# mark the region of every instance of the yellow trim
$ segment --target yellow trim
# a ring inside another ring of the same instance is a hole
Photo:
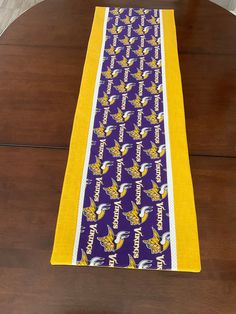
[[[83,172],[84,158],[86,154],[87,139],[89,130],[90,118],[97,72],[101,50],[105,12],[105,8],[97,7],[95,12],[93,24],[90,36],[84,68],[79,97],[76,109],[71,138],[69,154],[65,177],[63,186],[55,237],[53,251],[51,259],[51,264],[58,264],[71,265],[76,231],[78,208],[78,203]]]
[[[183,101],[181,82],[178,57],[174,14],[173,10],[162,10],[164,34],[165,65],[167,96],[169,124],[170,143],[171,147],[172,173],[173,177],[174,201],[175,220],[176,236],[177,262],[177,269],[181,271],[189,271],[198,272],[201,270],[199,248],[197,224],[192,184],[188,154]]]
[[[178,58],[175,28],[174,15],[172,10],[162,10],[164,31],[165,63],[169,124],[173,181],[176,236],[177,256],[177,269],[183,271],[200,271],[200,262],[198,237],[195,208],[188,155],[183,102],[181,82]],[[93,24],[88,46],[78,102],[76,110],[72,132],[69,154],[67,166],[62,193],[57,224],[54,245],[51,260],[51,264],[58,264],[71,265],[73,253],[77,222],[79,196],[82,179],[84,160],[86,153],[87,140],[96,78],[101,48],[105,13],[105,8],[96,8]]]

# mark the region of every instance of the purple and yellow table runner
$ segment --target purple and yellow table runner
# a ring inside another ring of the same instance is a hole
[[[89,42],[71,140],[69,156],[63,188],[51,263],[84,266],[102,266],[147,269],[191,271],[200,271],[200,262],[196,218],[187,146],[180,74],[179,69],[173,10],[118,8],[100,8],[96,10]]]

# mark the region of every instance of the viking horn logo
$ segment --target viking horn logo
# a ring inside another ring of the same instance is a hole
[[[151,253],[154,254],[160,253],[164,251],[169,247],[170,241],[170,233],[168,232],[164,233],[161,237],[159,234],[156,229],[152,227],[153,234],[152,238],[145,240],[143,240],[143,242],[146,246],[149,250],[150,248]]]
[[[123,212],[123,214],[130,223],[132,225],[139,225],[143,223],[147,220],[148,217],[150,212],[152,212],[153,208],[152,206],[143,206],[140,210],[137,205],[132,201],[132,210],[127,212]]]
[[[129,237],[130,232],[128,231],[121,231],[116,234],[115,235],[112,229],[109,225],[107,225],[108,231],[107,235],[100,237],[97,238],[102,246],[103,246],[105,252],[113,252],[119,249],[123,246],[125,239]]]
[[[128,253],[129,261],[129,266],[128,264],[127,268],[132,269],[149,269],[152,265],[152,260],[146,260],[148,259],[141,260],[137,265],[135,262],[134,258],[129,254]]]
[[[132,184],[130,183],[123,183],[119,186],[116,181],[112,178],[112,185],[108,187],[104,188],[106,187],[103,188],[107,195],[109,195],[110,199],[119,199],[125,196],[127,192],[128,189],[131,188]]]
[[[89,169],[91,170],[94,175],[102,175],[108,172],[109,168],[113,165],[113,162],[111,161],[103,161],[103,162],[96,156],[95,155],[96,160],[95,163],[93,163],[89,165]]]
[[[83,208],[83,214],[87,219],[87,221],[91,222],[95,222],[103,218],[105,214],[106,211],[109,210],[111,205],[109,204],[104,203],[97,206],[92,198],[90,198],[90,205],[87,207]]]
[[[152,164],[150,163],[143,163],[140,165],[135,161],[137,160],[132,159],[133,163],[133,166],[125,169],[132,178],[137,179],[135,178],[140,178],[146,175],[148,171],[148,169],[152,167]]]
[[[105,259],[102,257],[94,257],[89,261],[87,256],[84,250],[82,248],[81,250],[81,258],[77,263],[76,265],[79,266],[99,266],[103,265]]]
[[[168,191],[168,187],[167,184],[163,184],[160,189],[155,181],[151,180],[152,184],[152,188],[145,190],[144,191],[149,198],[153,201],[158,201],[164,199],[167,195]]]

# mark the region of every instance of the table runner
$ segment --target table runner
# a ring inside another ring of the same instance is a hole
[[[172,10],[166,10],[135,8],[105,8],[97,7],[90,36],[77,107],[74,120],[67,166],[61,199],[51,263],[68,265],[121,267],[125,268],[190,271],[200,271],[200,263],[196,217],[187,146],[181,83],[178,60],[174,15]]]

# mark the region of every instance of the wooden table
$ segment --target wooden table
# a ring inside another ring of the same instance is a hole
[[[33,8],[17,20],[0,39],[0,214],[0,313],[5,314],[72,314],[175,314],[236,313],[236,150],[236,31],[236,18],[225,10],[205,0],[193,1],[121,1],[48,0]],[[66,267],[52,267],[49,263],[64,173],[67,159],[69,140],[89,34],[95,5],[174,8],[176,12],[176,21],[185,103],[187,129],[191,164],[195,193],[200,239],[202,270],[201,274],[161,272],[149,272],[106,269]]]

